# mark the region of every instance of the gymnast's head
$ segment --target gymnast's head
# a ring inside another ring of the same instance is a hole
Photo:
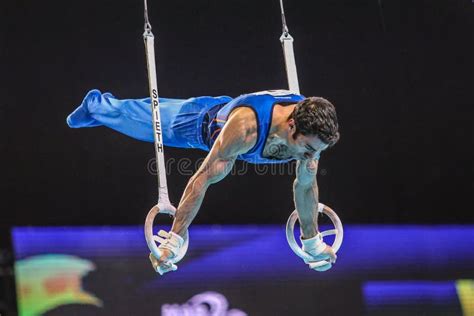
[[[288,141],[293,150],[298,158],[305,159],[313,157],[327,148],[336,144],[340,136],[338,129],[339,127],[335,107],[326,99],[319,97],[309,97],[297,103],[293,111],[288,118],[288,125],[290,129],[289,137]]]

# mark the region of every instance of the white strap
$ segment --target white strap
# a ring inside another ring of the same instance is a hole
[[[149,92],[151,100],[152,114],[155,151],[155,156],[157,165],[158,183],[158,201],[169,202],[168,193],[166,175],[164,156],[164,152],[162,136],[162,129],[160,113],[156,73],[154,42],[154,36],[151,30],[151,26],[148,19],[147,8],[147,2],[144,0],[145,6],[145,30],[143,34],[146,52],[149,87]]]
[[[299,84],[294,53],[293,44],[293,37],[288,33],[287,35],[283,34],[280,38],[282,45],[285,60],[285,64],[289,89],[289,90],[296,94],[300,94]]]
[[[178,266],[174,265],[183,258],[188,248],[189,238],[188,231],[186,230],[184,239],[177,235],[171,232],[167,233],[163,231],[159,231],[159,237],[153,235],[153,223],[155,216],[159,213],[166,213],[174,216],[176,211],[169,201],[167,185],[163,143],[162,136],[162,128],[159,107],[159,102],[156,73],[154,42],[154,36],[151,30],[152,28],[148,18],[147,0],[144,0],[144,4],[145,30],[143,35],[144,39],[146,54],[149,85],[149,92],[151,100],[154,140],[155,154],[157,166],[158,194],[158,203],[148,213],[145,222],[144,232],[147,245],[155,259],[159,259],[162,255],[161,250],[157,247],[156,242],[160,242],[160,248],[166,248],[172,251],[174,256],[169,262],[169,267],[163,267],[159,265],[155,267],[160,274],[176,270]]]
[[[290,34],[287,26],[286,21],[283,4],[283,0],[280,0],[280,4],[282,21],[283,31],[280,40],[282,44],[283,51],[285,60],[285,64],[288,82],[289,90],[296,94],[300,94],[299,84],[298,80],[297,71],[294,53],[293,44],[294,39]]]

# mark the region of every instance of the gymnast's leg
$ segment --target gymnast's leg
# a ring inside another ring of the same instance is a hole
[[[79,107],[67,117],[67,123],[70,127],[76,128],[102,126],[106,126],[119,132],[142,141],[153,142],[153,134],[151,114],[150,98],[136,99],[127,99],[119,100],[109,93],[102,94],[99,90],[90,90]],[[163,117],[163,130],[167,131],[166,125],[178,114],[186,100],[178,99],[160,98],[160,113]]]

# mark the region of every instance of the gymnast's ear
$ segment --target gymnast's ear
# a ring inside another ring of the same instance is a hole
[[[297,140],[296,139],[300,133],[299,132],[296,125],[295,120],[292,118],[291,118],[288,120],[289,134],[293,139],[293,140]]]
[[[289,118],[288,121],[288,125],[290,129],[290,130],[294,130],[295,128],[295,122],[293,118]]]
[[[293,118],[290,118],[288,121],[289,133],[293,139],[296,139],[297,135],[298,135],[296,126],[295,122]]]

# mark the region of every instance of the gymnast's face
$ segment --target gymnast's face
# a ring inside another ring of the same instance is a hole
[[[293,158],[300,160],[311,159],[319,157],[320,153],[325,150],[329,145],[325,143],[316,135],[304,135],[300,133],[295,134],[295,129],[294,124],[290,124],[293,122],[289,122],[290,131],[288,139],[288,146],[289,150],[292,154]]]

